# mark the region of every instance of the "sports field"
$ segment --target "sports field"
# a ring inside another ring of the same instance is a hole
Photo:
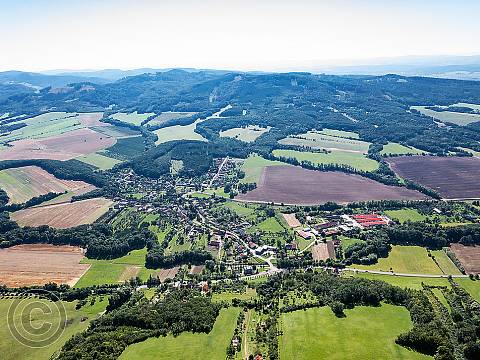
[[[202,360],[206,359],[213,360],[224,360],[226,356],[226,349],[229,344],[235,328],[240,309],[231,307],[226,309],[222,309],[216,320],[213,328],[208,334],[200,333],[195,334],[191,333],[182,333],[176,337],[169,335],[165,337],[154,338],[150,338],[142,342],[129,346],[118,359],[123,360],[136,360],[163,359]]]
[[[480,122],[480,114],[474,114],[464,113],[449,111],[441,111],[439,112],[434,110],[428,109],[424,106],[412,106],[411,108],[418,111],[424,115],[432,117],[435,119],[445,123],[451,123],[462,126],[465,126],[475,122]]]
[[[420,213],[415,209],[405,208],[406,209],[394,210],[389,210],[385,211],[385,215],[386,215],[393,220],[396,220],[400,222],[400,223],[404,223],[408,221],[417,222],[423,221],[427,219],[427,216],[424,215]]]
[[[321,133],[313,131],[309,131],[309,132],[302,134],[291,136],[288,137],[279,141],[280,144],[302,146],[318,149],[341,150],[367,154],[370,143],[358,140],[339,137],[337,136],[325,135]]]
[[[83,162],[94,166],[101,170],[106,170],[110,169],[115,165],[121,163],[121,161],[98,153],[92,153],[90,154],[81,156],[76,159],[79,160]]]
[[[154,113],[139,113],[136,111],[132,113],[117,113],[110,115],[110,118],[120,121],[138,126],[140,126],[143,121],[156,114]]]
[[[406,308],[385,304],[380,307],[366,307],[360,306],[350,310],[345,310],[346,318],[337,318],[328,307],[312,308],[305,311],[297,311],[281,315],[281,329],[284,334],[280,336],[279,345],[280,359],[290,360],[315,359],[343,360],[350,359],[354,360],[361,359],[432,359],[430,357],[411,351],[396,344],[395,340],[398,335],[409,330],[412,326],[409,313]]]
[[[194,131],[196,129],[196,125],[199,120],[194,123],[189,125],[183,126],[177,125],[160,129],[153,132],[158,136],[158,140],[156,141],[156,145],[170,141],[177,140],[190,140],[207,141],[203,136],[199,134]]]
[[[77,333],[83,331],[87,328],[90,321],[97,317],[99,312],[104,311],[107,301],[98,302],[92,306],[89,303],[80,310],[75,310],[76,302],[61,302],[66,310],[66,325],[62,334],[56,341],[46,347],[36,348],[25,346],[20,343],[10,334],[7,317],[8,309],[16,301],[13,299],[0,299],[0,348],[1,358],[5,360],[49,360],[53,354],[60,349],[67,340]],[[20,304],[20,308],[28,309],[29,308],[39,310],[32,310],[33,322],[29,321],[28,311],[22,317],[20,311],[14,318],[14,322],[18,329],[26,328],[32,330],[29,326],[33,326],[37,329],[47,328],[53,331],[47,332],[45,338],[52,334],[59,327],[62,318],[59,312],[52,302],[33,298],[23,300]],[[51,312],[45,309],[51,309]]]
[[[255,125],[250,125],[244,128],[234,128],[223,131],[220,132],[220,137],[225,137],[234,138],[241,141],[246,142],[253,142],[260,136],[270,130],[270,128],[265,128]]]
[[[392,272],[399,273],[426,274],[442,274],[442,271],[428,255],[426,249],[418,246],[392,246],[392,249],[387,258],[380,258],[376,264],[370,265],[359,265],[355,264],[351,266],[354,268],[369,270],[388,271],[394,270]]]
[[[396,143],[390,142],[383,146],[383,148],[380,153],[382,155],[410,155],[408,154],[416,155],[420,155],[425,154],[425,152],[421,150],[417,149],[413,147],[409,147]]]
[[[315,164],[336,164],[349,166],[361,171],[374,171],[378,169],[379,165],[377,161],[368,158],[361,153],[355,152],[338,151],[334,150],[326,154],[322,153],[302,151],[290,150],[277,149],[273,151],[273,155],[280,157],[294,158],[301,162],[304,161],[309,161]]]
[[[243,183],[258,183],[260,179],[263,169],[267,166],[281,166],[287,164],[277,161],[273,161],[265,159],[260,156],[255,154],[251,154],[244,162],[241,167],[241,170],[245,173],[245,177],[240,181]]]

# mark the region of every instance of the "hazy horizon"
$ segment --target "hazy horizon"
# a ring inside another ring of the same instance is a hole
[[[480,38],[480,28],[476,14],[480,13],[480,2],[471,0],[454,1],[450,0],[401,1],[391,0],[341,0],[336,2],[303,0],[293,2],[265,0],[260,3],[249,0],[221,2],[213,0],[157,1],[143,0],[132,2],[120,0],[69,2],[54,0],[37,1],[29,0],[20,2],[0,0],[0,31],[6,35],[0,42],[3,55],[0,59],[0,70],[46,71],[59,69],[74,70],[157,68],[201,68],[252,71],[268,71],[307,70],[313,66],[356,65],[387,58],[437,56],[464,56],[480,54],[480,44],[474,40]]]

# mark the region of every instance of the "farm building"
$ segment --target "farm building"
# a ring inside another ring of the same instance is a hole
[[[350,218],[351,219],[358,224],[363,228],[367,228],[379,226],[388,225],[392,222],[388,217],[382,215],[374,214],[359,214],[357,215],[351,215]]]
[[[312,236],[312,234],[308,232],[301,230],[297,230],[297,234],[301,237],[307,240],[310,240]]]

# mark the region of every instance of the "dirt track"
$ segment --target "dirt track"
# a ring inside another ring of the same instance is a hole
[[[78,263],[84,257],[82,248],[70,246],[60,246],[37,244],[33,245],[20,245],[4,249],[0,249],[0,284],[4,284],[11,287],[15,287],[35,285],[42,285],[49,282],[54,282],[58,284],[66,283],[73,286],[78,280],[88,269],[91,265]]]
[[[388,186],[360,176],[336,172],[324,172],[309,170],[292,166],[273,166],[264,168],[257,188],[247,193],[237,196],[238,200],[282,203],[296,205],[311,205],[320,204],[331,201],[341,203],[360,201],[380,200],[422,199],[426,196],[415,191],[400,187]]]

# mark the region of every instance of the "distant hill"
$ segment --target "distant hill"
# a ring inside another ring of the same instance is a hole
[[[110,81],[103,78],[93,76],[91,77],[87,77],[80,75],[67,74],[63,75],[50,75],[38,73],[18,71],[6,71],[4,72],[0,72],[0,84],[5,85],[19,85],[36,90],[47,87],[62,87],[72,83],[90,82],[98,84],[104,84]]]

